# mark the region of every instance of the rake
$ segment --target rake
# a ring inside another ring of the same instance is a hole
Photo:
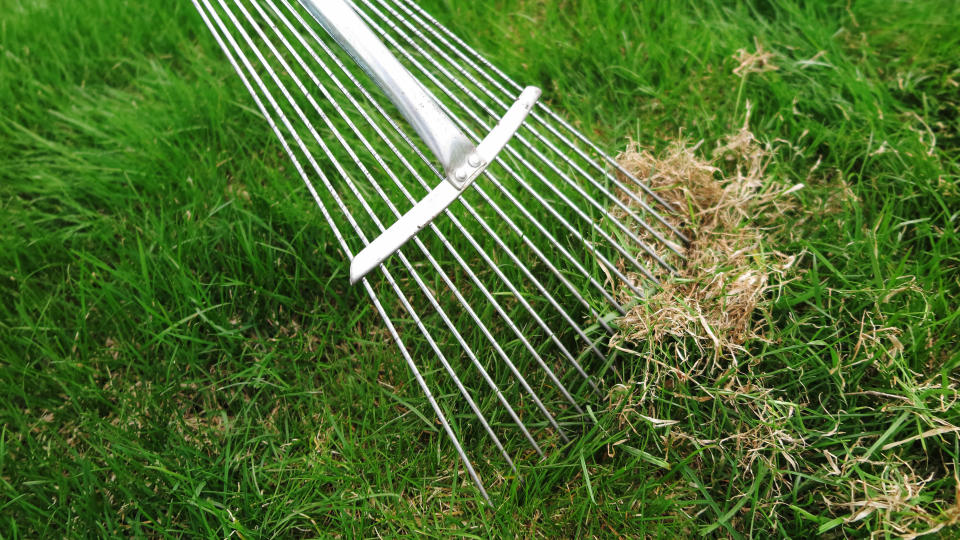
[[[399,350],[478,491],[489,502],[487,490],[465,448],[490,441],[515,476],[520,460],[540,460],[552,448],[566,443],[583,422],[585,406],[599,390],[597,376],[610,368],[613,356],[606,345],[619,317],[660,283],[657,277],[675,272],[671,262],[682,258],[687,237],[664,215],[671,206],[540,100],[540,90],[520,86],[411,0],[191,0],[313,197],[350,269],[350,281],[364,288],[388,335]]]

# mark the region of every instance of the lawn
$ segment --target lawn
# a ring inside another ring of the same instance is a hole
[[[960,535],[960,237],[960,4],[951,0],[815,2],[637,2],[606,0],[461,2],[422,0],[420,4],[516,80],[544,88],[544,100],[613,155],[632,147],[679,186],[690,180],[669,164],[717,168],[699,179],[725,186],[753,178],[733,231],[753,240],[734,257],[766,276],[741,325],[712,332],[706,314],[687,326],[663,326],[650,312],[691,310],[690,284],[723,272],[693,268],[622,321],[612,347],[584,419],[565,418],[576,437],[551,449],[543,461],[527,455],[513,476],[462,412],[454,419],[490,490],[491,506],[477,492],[364,290],[347,284],[347,265],[310,196],[190,2],[2,0],[0,14],[0,538],[111,536],[371,537],[416,534],[434,537],[833,536]],[[426,362],[434,356],[426,341],[408,339],[411,355]],[[749,132],[751,154],[729,154],[734,138]],[[455,403],[452,389],[441,385],[441,398]]]

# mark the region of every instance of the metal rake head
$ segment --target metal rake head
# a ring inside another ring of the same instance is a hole
[[[550,446],[564,442],[580,422],[590,393],[599,390],[592,373],[602,373],[611,361],[604,345],[627,301],[617,291],[628,290],[638,299],[659,282],[657,276],[674,271],[668,259],[681,258],[686,236],[657,211],[670,211],[669,205],[566,121],[508,77],[411,0],[346,0],[357,21],[382,43],[474,150],[481,148],[499,119],[509,118],[520,102],[528,110],[500,136],[502,151],[483,154],[482,170],[469,151],[445,155],[390,92],[323,15],[316,0],[192,0],[315,200],[345,258],[365,270],[377,268],[379,273],[358,278],[482,496],[489,501],[485,486],[460,440],[488,439],[514,473],[519,459],[543,457]],[[377,246],[391,222],[400,222],[443,186],[450,186],[439,211],[416,222],[416,237],[406,232],[387,246]],[[478,170],[466,185],[457,186],[457,170],[466,163]],[[412,236],[410,243],[381,265],[387,255]],[[355,256],[366,251],[373,259]]]

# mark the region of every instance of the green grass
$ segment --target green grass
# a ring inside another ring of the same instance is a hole
[[[462,2],[425,0],[422,4],[519,81],[542,86],[551,105],[614,153],[631,137],[657,150],[682,137],[710,149],[741,126],[750,103],[752,132],[777,150],[769,171],[774,182],[805,183],[796,208],[772,220],[768,248],[800,256],[799,268],[764,311],[765,339],[752,341],[735,378],[728,370],[696,382],[676,377],[640,413],[680,423],[660,428],[631,416],[629,399],[594,404],[595,421],[575,443],[522,470],[523,481],[492,482],[495,508],[484,507],[363,291],[347,286],[343,257],[244,91],[189,2],[3,0],[0,6],[0,537],[232,535],[255,536],[392,535],[556,536],[671,535],[770,536],[895,534],[899,525],[923,530],[957,516],[960,355],[960,240],[960,4],[950,1],[846,2]],[[754,50],[755,39],[775,55],[776,72],[734,76],[736,50]],[[607,388],[643,380],[650,364],[622,355],[605,381]],[[664,344],[639,353],[682,367]],[[867,499],[888,506],[854,521]],[[427,345],[412,340],[415,357],[430,356]],[[854,200],[835,197],[841,184],[850,186]],[[922,491],[900,489],[923,480]]]

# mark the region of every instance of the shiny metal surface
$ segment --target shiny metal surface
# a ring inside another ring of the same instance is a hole
[[[342,0],[300,0],[305,8],[378,84],[405,117],[438,159],[449,176],[463,162],[474,147],[438,106],[436,101],[373,33],[348,4]]]

